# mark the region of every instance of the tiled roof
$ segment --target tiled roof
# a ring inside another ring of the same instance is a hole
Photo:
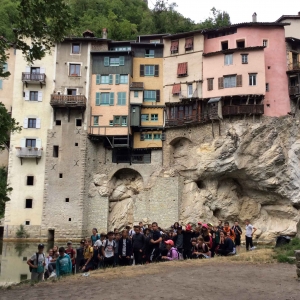
[[[227,54],[239,51],[245,51],[258,50],[263,49],[266,47],[264,46],[256,46],[254,47],[237,48],[236,48],[224,50],[217,51],[215,52],[203,53],[203,56],[207,57],[219,54]]]
[[[132,82],[130,86],[130,89],[133,90],[143,90],[144,88],[144,83],[142,82]]]
[[[300,15],[282,15],[279,19],[274,22],[281,22],[282,20],[289,19],[296,19],[300,18]]]

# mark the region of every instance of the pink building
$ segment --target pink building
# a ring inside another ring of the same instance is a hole
[[[224,28],[208,30],[204,31],[203,87],[203,97],[208,99],[215,98],[208,103],[221,102],[223,109],[223,115],[242,114],[248,113],[255,114],[264,114],[268,116],[282,116],[290,112],[290,105],[288,87],[288,80],[286,75],[287,65],[286,56],[285,35],[284,26],[289,24],[283,23],[263,23],[253,22],[233,25]]]

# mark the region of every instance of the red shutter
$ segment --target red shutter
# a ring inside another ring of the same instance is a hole
[[[181,88],[181,84],[174,84],[173,87],[172,92],[173,96],[175,94],[180,94]]]
[[[177,75],[180,76],[187,76],[187,62],[183,63],[178,63]]]
[[[186,38],[185,43],[185,49],[188,49],[193,48],[193,38]]]
[[[172,40],[171,45],[170,51],[172,52],[172,51],[176,52],[177,51],[178,53],[179,44],[179,40],[175,40],[177,41],[173,41]]]

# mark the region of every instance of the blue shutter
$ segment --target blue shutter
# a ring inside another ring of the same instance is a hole
[[[122,66],[124,65],[125,61],[125,57],[124,56],[120,56],[119,59],[119,65]]]
[[[3,80],[0,80],[0,89],[3,89]]]
[[[109,76],[109,85],[112,85],[113,83],[113,76],[111,73]]]
[[[115,84],[118,85],[116,84],[120,84],[120,74],[116,74]]]
[[[104,57],[104,66],[109,66],[109,57]]]
[[[109,105],[113,106],[114,104],[114,92],[111,92],[110,95],[109,101]]]
[[[100,101],[101,94],[102,93],[98,92],[96,94],[96,106],[100,106],[101,100]]]
[[[102,75],[98,74],[96,76],[96,85],[100,85],[101,81],[101,76]]]

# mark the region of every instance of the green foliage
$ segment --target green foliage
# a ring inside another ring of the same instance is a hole
[[[211,10],[212,16],[209,17],[202,22],[197,25],[196,24],[197,29],[212,29],[216,28],[225,27],[231,25],[230,17],[228,13],[227,12],[218,10],[214,7]]]
[[[27,238],[31,235],[29,235],[24,227],[24,225],[20,225],[19,229],[16,231],[16,237],[19,238]]]
[[[11,199],[8,196],[8,194],[13,190],[7,184],[7,173],[5,168],[3,167],[1,168],[0,169],[0,218],[4,217],[5,207],[5,203]]]
[[[296,250],[300,250],[300,239],[298,238],[293,238],[288,244],[280,246],[275,248],[275,253],[274,257],[276,258],[278,262],[291,263],[291,264],[295,263],[295,260],[290,258],[295,256],[294,251]]]

